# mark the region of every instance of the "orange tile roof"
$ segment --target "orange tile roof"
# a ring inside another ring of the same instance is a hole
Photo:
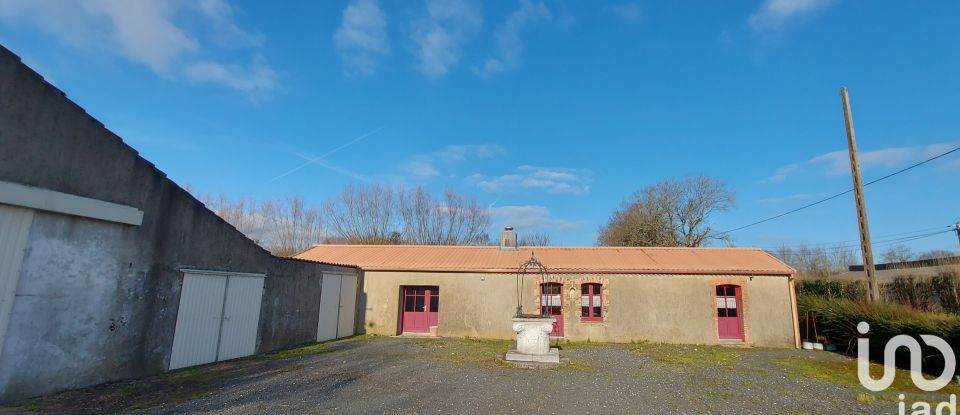
[[[764,251],[756,248],[688,248],[570,247],[525,247],[512,251],[501,250],[495,246],[427,246],[405,245],[326,245],[320,244],[294,257],[343,264],[353,264],[367,271],[414,271],[515,273],[519,265],[534,255],[552,273],[635,273],[680,274],[794,275],[793,269]]]

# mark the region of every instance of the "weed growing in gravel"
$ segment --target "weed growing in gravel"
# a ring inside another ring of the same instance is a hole
[[[254,356],[251,358],[256,360],[271,359],[284,359],[294,357],[324,353],[330,351],[329,346],[325,343],[317,343],[311,345],[295,348],[281,350]]]

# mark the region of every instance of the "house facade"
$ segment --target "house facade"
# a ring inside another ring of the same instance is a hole
[[[316,245],[298,258],[356,264],[362,271],[358,317],[366,333],[385,335],[428,333],[433,326],[439,335],[507,339],[513,338],[511,323],[520,296],[524,314],[552,315],[557,319],[552,335],[564,341],[626,342],[637,341],[696,344],[729,343],[781,347],[799,347],[793,269],[760,249],[731,248],[504,247],[422,246],[387,245],[381,246]],[[533,257],[546,268],[547,274],[529,273],[518,278],[518,268]]]

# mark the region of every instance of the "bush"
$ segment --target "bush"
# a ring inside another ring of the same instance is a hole
[[[935,303],[935,295],[932,283],[928,280],[919,279],[913,276],[895,277],[892,282],[886,284],[882,284],[883,291],[887,299],[899,304],[923,311],[932,311],[936,310]]]
[[[866,298],[866,289],[864,281],[847,281],[820,279],[812,279],[798,281],[797,290],[799,295],[804,295],[825,297],[832,298],[840,298],[852,300],[861,300]]]
[[[960,292],[960,274],[955,270],[950,271],[945,271],[934,277],[931,280],[933,291],[937,294],[940,305],[944,311],[955,313],[960,313],[960,298],[958,298],[958,292]]]
[[[924,334],[936,335],[946,340],[955,351],[960,351],[960,316],[953,314],[926,312],[916,310],[906,306],[890,303],[871,303],[819,296],[803,295],[798,297],[798,310],[802,319],[809,312],[815,313],[818,332],[849,354],[855,354],[859,334],[856,327],[861,320],[869,323],[870,355],[872,359],[882,361],[884,347],[893,336],[903,334],[914,337],[921,343],[923,352],[923,371],[939,375],[944,365],[943,356],[934,348],[924,345],[919,335]],[[899,348],[895,364],[900,367],[909,368],[909,355],[905,348]]]

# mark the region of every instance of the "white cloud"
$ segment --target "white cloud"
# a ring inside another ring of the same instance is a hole
[[[345,65],[350,73],[369,74],[375,72],[380,57],[389,53],[389,41],[386,30],[386,17],[375,0],[352,0],[343,11],[341,24],[333,35],[334,44]]]
[[[490,143],[486,144],[451,145],[440,150],[435,154],[442,159],[449,161],[459,161],[471,158],[479,158],[477,159],[489,158],[505,154],[506,150],[498,144]]]
[[[468,182],[473,183],[482,189],[493,192],[513,191],[522,189],[531,190],[539,190],[555,194],[573,194],[580,195],[590,193],[589,183],[592,181],[590,172],[585,170],[566,168],[553,168],[530,166],[525,165],[517,168],[517,172],[494,177],[487,177],[481,174],[475,174],[467,178]]]
[[[833,0],[765,0],[760,9],[751,15],[748,20],[748,23],[753,30],[757,32],[778,30],[796,19],[804,17],[823,9],[830,4]]]
[[[231,77],[204,76],[201,81],[220,84],[244,92],[270,90],[275,86],[276,76],[264,77],[273,71],[259,55],[263,37],[245,31],[236,24],[232,7],[224,0],[204,0],[199,2],[156,0],[127,1],[119,0],[58,1],[53,0],[0,0],[0,20],[13,24],[27,22],[52,35],[67,47],[102,50],[148,67],[155,73],[166,78],[177,78],[186,75],[183,71],[194,66],[194,76],[186,76],[196,81],[197,66],[208,75],[214,66],[222,66]],[[221,47],[257,49],[253,66],[249,68],[233,63],[220,62],[210,58],[219,49],[211,44]],[[193,18],[201,22],[197,30],[187,30],[180,20]]]
[[[945,143],[924,146],[887,148],[871,151],[859,152],[858,157],[862,169],[877,167],[892,168],[898,168],[936,155],[952,149],[956,145]],[[840,175],[849,174],[850,170],[848,150],[839,150],[812,158],[809,162],[816,168],[821,170],[830,175]]]
[[[481,5],[473,0],[426,0],[426,16],[416,21],[411,36],[414,46],[418,70],[425,75],[433,77],[441,77],[447,74],[450,68],[459,61],[463,42],[480,28],[482,22]]]
[[[861,169],[865,170],[879,167],[888,169],[901,168],[945,152],[956,147],[957,143],[939,143],[929,145],[910,147],[892,147],[869,151],[860,151],[858,155]],[[814,157],[802,163],[793,163],[782,167],[760,182],[765,183],[774,183],[784,181],[788,176],[808,170],[819,172],[833,176],[850,174],[850,168],[848,150],[837,150]]]
[[[515,205],[511,206],[502,206],[489,208],[492,221],[500,230],[504,226],[512,226],[521,232],[542,230],[547,231],[564,231],[578,229],[583,223],[579,221],[573,221],[554,218],[548,208],[538,205]]]
[[[427,178],[436,176],[440,173],[434,166],[431,159],[429,157],[421,156],[412,157],[404,166],[404,170],[411,175],[422,178]]]
[[[437,164],[444,164],[458,163],[473,159],[483,159],[497,156],[506,153],[504,148],[496,144],[490,143],[484,144],[476,144],[450,145],[429,154],[417,154],[409,157],[400,166],[403,171],[417,178],[428,178],[436,176],[440,174]]]
[[[508,15],[505,23],[495,34],[497,45],[497,54],[487,58],[476,72],[482,76],[491,76],[512,69],[518,65],[524,48],[524,44],[519,34],[528,23],[540,20],[552,19],[552,14],[544,3],[527,0],[521,0],[519,8]]]
[[[800,170],[800,164],[793,163],[782,167],[777,170],[770,176],[761,181],[763,183],[775,183],[783,181],[787,176]]]
[[[814,198],[818,196],[817,194],[805,193],[799,193],[778,197],[774,197],[766,198],[758,200],[760,202],[766,204],[780,204],[786,202],[809,200]]]
[[[196,4],[200,11],[209,18],[212,23],[218,27],[213,39],[220,47],[262,47],[264,43],[264,39],[262,35],[245,31],[236,24],[235,21],[233,8],[224,0],[200,0]]]
[[[273,88],[277,81],[277,76],[274,70],[264,62],[262,57],[258,55],[249,68],[241,65],[227,65],[210,61],[204,61],[188,64],[184,70],[184,74],[190,81],[198,83],[209,83],[227,86],[235,90],[247,93],[253,96],[261,96],[270,92]]]
[[[622,3],[613,6],[609,9],[616,15],[622,19],[629,22],[639,22],[643,16],[641,7],[636,3]]]

